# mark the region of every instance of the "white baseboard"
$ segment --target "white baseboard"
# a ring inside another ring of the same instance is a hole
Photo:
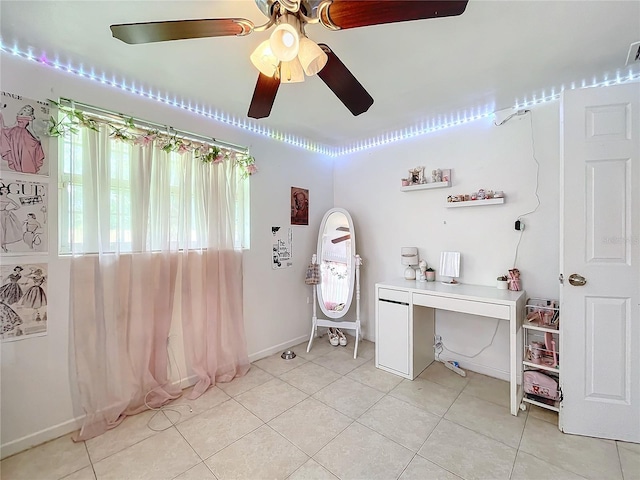
[[[0,458],[2,459],[41,444],[60,437],[79,429],[85,415],[68,420],[53,426],[28,435],[1,445],[0,448]]]
[[[282,343],[254,353],[249,354],[249,359],[251,363],[274,354],[290,348],[303,342],[309,340],[309,335],[303,335],[305,336],[298,337]]]
[[[510,373],[506,371],[487,366],[466,361],[461,361],[457,358],[443,353],[440,355],[440,359],[446,361],[458,361],[459,365],[464,370],[468,370],[477,373],[500,379],[509,382],[510,380]]]
[[[85,415],[84,415],[65,421],[59,424],[39,431],[1,445],[0,446],[0,460],[33,447],[58,438],[73,432],[79,429],[84,421]],[[179,385],[182,390],[193,386],[198,380],[198,376],[192,375],[192,376],[172,382],[173,385]]]

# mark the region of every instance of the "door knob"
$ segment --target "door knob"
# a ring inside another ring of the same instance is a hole
[[[587,282],[586,278],[578,274],[573,273],[569,277],[569,283],[574,286],[584,286]]]

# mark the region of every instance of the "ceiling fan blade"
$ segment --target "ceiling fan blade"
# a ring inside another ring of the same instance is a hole
[[[328,56],[328,60],[324,68],[318,72],[318,75],[340,100],[351,112],[355,116],[359,115],[367,111],[373,103],[373,99],[360,83],[329,47],[325,44],[318,44]]]
[[[466,8],[468,0],[415,0],[411,1],[377,0],[334,0],[327,8],[321,11],[321,22],[327,26],[333,25],[341,29],[346,29],[374,25],[450,16],[456,16],[462,14]]]
[[[204,19],[121,24],[111,25],[112,36],[128,44],[139,44],[175,40],[212,37],[239,35],[245,35],[253,31],[254,25],[251,21],[239,18],[231,18],[227,19]]]
[[[269,116],[280,84],[280,80],[277,73],[270,77],[260,73],[258,79],[251,102],[248,113],[249,117],[257,119],[264,118]]]

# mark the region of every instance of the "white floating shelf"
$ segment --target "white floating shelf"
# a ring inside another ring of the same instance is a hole
[[[422,184],[412,185],[401,187],[401,191],[405,192],[409,191],[420,190],[432,189],[441,188],[446,188],[451,186],[451,181],[445,182],[435,182]]]
[[[484,206],[488,205],[503,204],[505,200],[504,198],[491,198],[493,199],[478,200],[474,200],[455,202],[446,202],[446,208],[471,207]]]

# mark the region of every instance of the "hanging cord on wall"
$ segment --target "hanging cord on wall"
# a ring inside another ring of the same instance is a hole
[[[518,223],[523,218],[536,212],[540,205],[540,200],[538,191],[539,189],[539,181],[540,165],[536,156],[534,132],[532,118],[533,114],[531,110],[521,109],[510,115],[500,122],[498,123],[494,122],[494,125],[499,126],[503,125],[511,119],[517,116],[521,116],[529,114],[531,138],[531,143],[532,157],[536,165],[536,180],[534,194],[536,198],[536,205],[534,209],[517,217]],[[519,229],[520,233],[515,250],[514,259],[512,268],[516,268],[518,253],[524,230],[523,224]]]
[[[446,347],[442,338],[435,342],[435,349],[436,359],[440,362],[440,354],[445,350],[450,353],[464,357],[470,359],[474,358],[480,355],[494,343],[501,320],[497,320],[496,326],[492,337],[489,344],[488,344],[479,351],[473,355],[466,355],[452,350]]]
[[[531,145],[532,157],[536,165],[536,179],[534,192],[536,199],[536,205],[534,209],[517,217],[517,220],[520,221],[524,217],[532,214],[536,212],[540,205],[539,188],[539,183],[540,165],[536,156],[535,141],[532,117],[533,117],[533,113],[529,109],[524,111],[529,114],[531,138]],[[518,253],[520,244],[524,230],[524,228],[521,228],[519,238],[516,247],[514,257],[513,268],[516,268]]]
[[[153,388],[146,393],[144,400],[145,406],[150,410],[156,411],[150,418],[147,423],[147,427],[152,430],[157,432],[166,430],[172,426],[174,426],[180,421],[182,414],[176,409],[180,407],[188,407],[191,414],[193,411],[192,407],[186,404],[174,405],[170,405],[155,407],[150,406],[147,401],[148,397],[155,389],[166,386],[166,383]],[[152,428],[151,423],[158,414],[167,411],[171,411],[177,413],[178,417],[175,422],[170,419],[168,415],[164,417],[169,421],[170,426],[160,429]],[[177,370],[179,382],[182,378],[181,373],[169,340],[170,336],[167,340],[167,346]],[[171,360],[169,363],[169,378],[171,378],[172,369],[171,368]]]

